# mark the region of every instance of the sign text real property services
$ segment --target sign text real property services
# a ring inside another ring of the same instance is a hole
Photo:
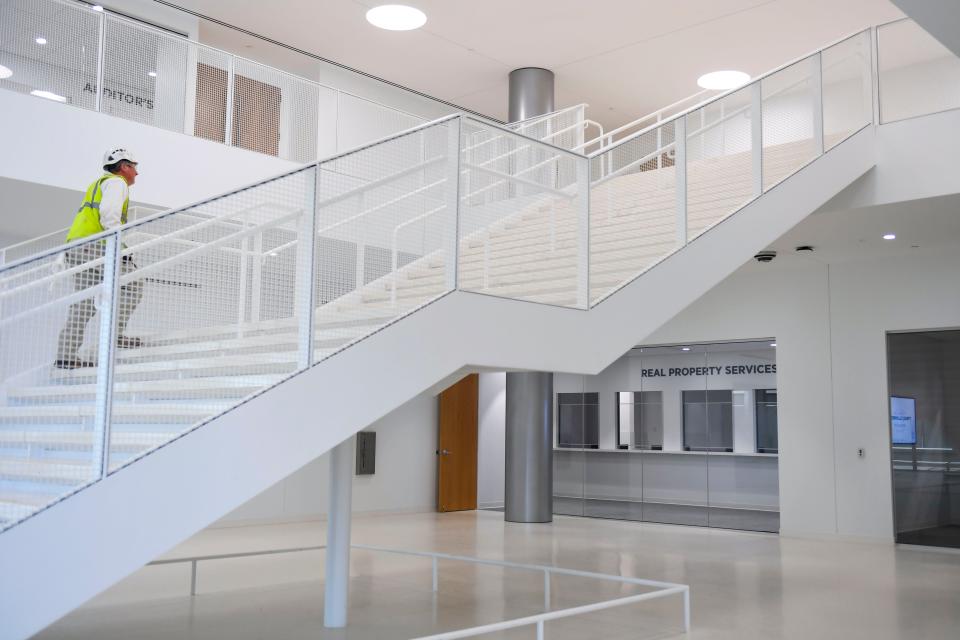
[[[641,369],[641,377],[675,377],[721,375],[742,375],[775,374],[777,370],[777,364],[755,364],[751,365],[737,365],[690,367],[652,368]]]

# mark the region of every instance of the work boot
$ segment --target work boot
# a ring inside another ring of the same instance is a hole
[[[130,337],[121,335],[117,337],[117,347],[123,349],[127,349],[138,348],[142,346],[142,340],[137,337]]]
[[[55,361],[54,366],[61,369],[72,369],[94,367],[95,363],[94,362],[84,361],[73,359],[59,359]]]

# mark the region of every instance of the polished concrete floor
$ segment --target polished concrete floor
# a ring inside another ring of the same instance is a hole
[[[692,587],[692,639],[937,639],[960,638],[960,553],[882,544],[783,538],[769,534],[558,516],[552,525],[505,524],[501,512],[356,516],[353,542],[396,548],[427,550],[687,583]],[[538,574],[442,561],[439,593],[431,592],[430,561],[362,551],[353,552],[350,623],[348,630],[323,630],[322,551],[205,562],[198,569],[198,597],[189,597],[189,565],[148,566],[36,636],[45,639],[226,639],[407,638],[537,613],[543,610],[542,577]],[[685,638],[680,631],[681,602],[677,597],[547,624],[546,638]],[[206,530],[171,551],[166,557],[236,552],[323,544],[324,528],[322,522]],[[573,578],[555,579],[551,603],[553,609],[636,593],[636,589]],[[533,628],[482,637],[534,638]]]

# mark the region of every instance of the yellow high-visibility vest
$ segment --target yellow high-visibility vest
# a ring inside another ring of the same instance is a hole
[[[88,187],[82,205],[75,217],[66,238],[67,242],[99,233],[104,231],[100,218],[100,206],[102,198],[102,186],[105,181],[112,179],[124,180],[121,176],[110,173],[105,173]],[[122,207],[121,222],[126,225],[129,196],[124,201]]]

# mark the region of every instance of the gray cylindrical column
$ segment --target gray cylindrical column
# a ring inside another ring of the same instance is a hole
[[[552,522],[553,456],[552,436],[553,412],[553,374],[541,372],[506,373],[505,452],[505,520],[509,522]]]
[[[554,73],[546,69],[534,67],[514,69],[509,75],[509,89],[508,122],[516,122],[554,111]]]

